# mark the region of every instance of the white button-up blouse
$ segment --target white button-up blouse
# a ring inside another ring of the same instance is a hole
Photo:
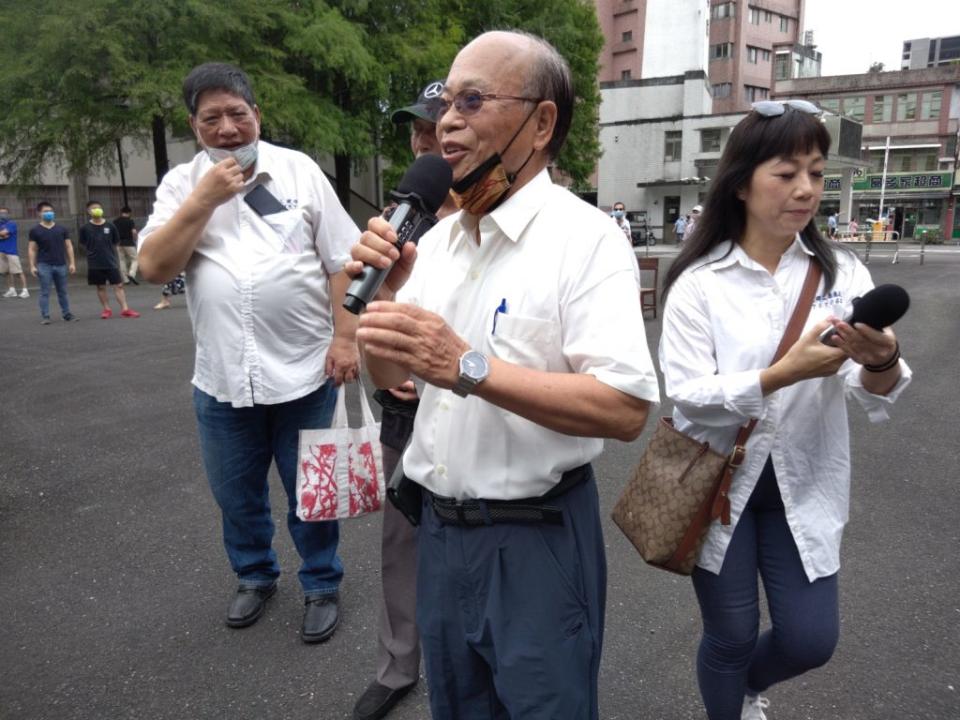
[[[479,219],[459,213],[446,218],[421,239],[414,271],[398,298],[439,314],[476,350],[514,364],[547,372],[592,374],[601,382],[640,399],[659,402],[658,383],[644,333],[639,299],[637,263],[631,248],[612,219],[552,182],[544,170],[492,213]],[[603,449],[603,439],[568,436],[548,429],[472,395],[464,398],[428,384],[423,391],[411,443],[403,459],[406,474],[437,494],[459,498],[512,499],[540,496],[558,482],[563,472],[593,460]]]
[[[860,380],[861,366],[848,360],[834,376],[802,381],[763,397],[759,373],[770,363],[798,299],[811,254],[799,237],[784,254],[773,276],[735,244],[724,243],[685,271],[670,289],[665,306],[659,356],[667,394],[676,405],[672,416],[678,428],[721,452],[730,452],[739,427],[752,417],[760,419],[747,445],[746,460],[734,477],[731,490],[731,525],[712,523],[698,562],[700,567],[718,574],[735,527],[768,457],[772,459],[788,522],[809,580],[834,574],[839,568],[839,550],[843,528],[848,518],[850,458],[846,397],[855,397],[874,423],[888,418],[887,411],[911,379],[911,369],[901,360],[901,379],[886,397],[865,391]],[[831,315],[842,316],[844,304],[874,287],[868,271],[852,253],[837,249],[838,271],[833,289],[824,294],[822,280],[804,331]]]
[[[196,345],[193,385],[220,401],[239,407],[287,402],[308,395],[325,381],[325,358],[334,331],[328,278],[341,270],[360,234],[318,165],[304,154],[260,141],[255,171],[244,190],[215,210],[187,266],[187,299]],[[213,163],[203,151],[190,162],[171,169],[159,186],[153,212],[138,238],[141,244],[157,229],[167,223]],[[260,182],[286,207],[285,211],[262,217],[249,207],[242,196]]]

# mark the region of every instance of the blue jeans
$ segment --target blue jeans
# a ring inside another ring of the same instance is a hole
[[[49,302],[51,283],[55,286],[61,314],[65,319],[69,319],[72,315],[70,310],[67,289],[67,265],[52,265],[40,262],[37,266],[41,289],[39,297],[39,307],[42,318],[49,319]]]
[[[772,463],[769,458],[734,532],[719,575],[697,568],[693,572],[693,581],[703,618],[703,633],[697,659],[698,682],[709,720],[740,720],[744,693],[756,694],[775,684],[825,664],[831,657],[839,637],[838,580],[836,574],[809,583],[787,521]],[[759,636],[759,603],[758,572],[763,581],[773,627]]]
[[[507,523],[468,527],[440,523],[425,491],[422,521],[418,534],[417,616],[433,718],[448,720],[557,720],[596,720],[598,716],[598,675],[603,637],[606,594],[606,565],[597,488],[591,469],[589,478],[549,503],[563,510],[565,524]]]
[[[224,545],[233,570],[243,584],[267,586],[275,582],[281,571],[271,544],[274,530],[270,508],[267,479],[271,461],[275,462],[287,496],[287,527],[302,561],[298,577],[306,596],[336,593],[343,574],[343,568],[337,553],[339,525],[334,521],[305,523],[296,517],[296,487],[299,429],[325,428],[330,425],[338,395],[331,379],[324,385],[304,397],[281,404],[236,408],[195,388],[193,392],[203,462],[211,489],[222,515]]]

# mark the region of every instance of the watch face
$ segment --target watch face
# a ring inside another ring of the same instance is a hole
[[[488,369],[488,365],[486,357],[482,353],[475,351],[469,351],[462,356],[461,363],[461,367],[462,373],[473,379],[480,379],[486,376]]]

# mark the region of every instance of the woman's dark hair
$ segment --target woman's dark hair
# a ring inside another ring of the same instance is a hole
[[[203,92],[210,90],[224,90],[240,97],[253,109],[255,103],[252,88],[248,77],[239,67],[225,63],[208,62],[193,68],[185,79],[183,85],[183,99],[190,115],[195,117],[199,99]]]
[[[727,240],[738,241],[746,230],[746,206],[737,193],[747,188],[757,166],[775,157],[789,157],[818,149],[826,159],[831,142],[830,135],[819,117],[787,106],[783,115],[765,118],[754,110],[736,125],[727,142],[695,228],[666,274],[663,291],[664,297],[683,271],[708,254],[713,248]],[[835,281],[837,264],[833,245],[824,239],[812,218],[801,234],[804,243],[814,254],[822,269],[826,290],[830,289]]]

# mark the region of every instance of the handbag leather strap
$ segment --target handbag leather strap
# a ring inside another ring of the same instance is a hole
[[[708,498],[691,523],[671,560],[667,563],[667,567],[678,567],[697,543],[704,526],[713,519],[720,518],[723,525],[727,525],[731,523],[729,492],[733,476],[745,458],[747,442],[759,420],[753,418],[739,429],[733,448],[724,467],[718,489],[713,498]],[[808,317],[822,273],[819,263],[811,259],[808,265],[806,276],[798,299],[770,366],[779,361],[799,338]]]

